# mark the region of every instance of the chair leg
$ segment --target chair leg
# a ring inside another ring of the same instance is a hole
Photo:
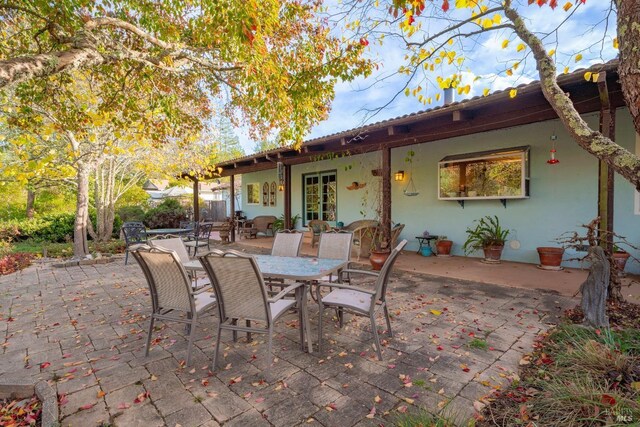
[[[128,258],[129,252],[128,247],[125,251],[125,264],[126,266],[128,262]]]
[[[374,339],[376,345],[376,349],[378,357],[379,360],[382,361],[381,347],[376,325],[375,320],[375,319],[373,312],[370,316],[371,326]]]
[[[153,328],[154,326],[155,318],[152,314],[150,321],[148,333],[148,335],[145,348],[145,357],[147,357],[149,353],[150,346]]]
[[[185,365],[190,366],[191,362],[193,338],[195,330],[195,322],[197,317],[194,316],[194,317],[189,325],[189,329],[188,346],[187,361]]]
[[[388,335],[389,337],[393,337],[393,334],[391,326],[390,318],[387,306],[385,301],[384,306],[384,313],[386,320],[388,330]]]
[[[342,308],[340,307],[341,308],[337,308],[337,314],[339,322],[339,327],[342,328],[344,324],[344,312]]]
[[[251,342],[252,340],[252,336],[251,332],[247,332],[247,342]],[[251,321],[247,319],[246,319],[245,323],[248,328],[252,327],[251,326]]]
[[[236,342],[237,342],[237,331],[235,329],[232,331],[233,341]],[[232,321],[232,325],[237,325],[237,319],[233,319]]]
[[[215,371],[217,366],[219,352],[219,348],[221,339],[221,332],[222,330],[219,324],[216,340],[214,357],[212,367],[212,371]]]
[[[273,362],[274,357],[273,356],[273,348],[272,350],[273,344],[272,342],[273,338],[273,325],[271,324],[268,331],[268,345],[267,366],[265,369],[265,376],[269,376]]]
[[[318,293],[318,302],[319,308],[318,329],[318,350],[321,354],[322,350],[322,346],[323,334],[322,330],[323,322],[323,315],[324,307],[321,301],[321,297],[319,294],[319,290]]]

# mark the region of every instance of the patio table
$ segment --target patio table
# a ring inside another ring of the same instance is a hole
[[[262,274],[268,277],[298,281],[304,283],[304,294],[300,296],[301,309],[303,314],[304,328],[307,339],[308,350],[310,354],[313,351],[310,336],[310,325],[308,319],[306,304],[307,300],[306,293],[310,284],[314,281],[338,272],[347,267],[347,262],[342,260],[333,259],[298,257],[286,257],[266,255],[253,255]],[[204,270],[201,263],[197,260],[193,260],[183,264],[187,270]]]
[[[193,232],[193,228],[160,228],[156,229],[150,229],[146,230],[146,234],[152,236],[175,235],[180,235],[187,234]]]

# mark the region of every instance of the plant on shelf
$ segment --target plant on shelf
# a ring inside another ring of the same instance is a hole
[[[497,216],[486,216],[478,220],[475,220],[476,226],[467,228],[466,232],[468,237],[463,246],[464,254],[468,254],[474,251],[482,249],[484,252],[486,262],[499,263],[506,239],[509,234],[509,230],[502,227]]]
[[[275,233],[284,229],[285,219],[284,214],[282,214],[273,224],[273,229],[274,233]],[[291,227],[292,229],[296,229],[297,224],[301,218],[302,217],[298,214],[291,216]]]
[[[450,239],[449,241],[446,235],[439,235],[436,241],[436,245],[437,255],[440,256],[450,256],[450,254],[453,242]]]

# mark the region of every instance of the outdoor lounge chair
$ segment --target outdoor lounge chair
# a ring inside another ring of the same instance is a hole
[[[142,244],[147,243],[147,238],[146,229],[145,225],[141,222],[125,222],[121,228],[121,230],[124,236],[126,248],[125,251],[125,266],[128,262],[128,256],[130,251],[130,247],[134,245]]]
[[[186,249],[190,253],[192,247],[194,250],[194,256],[198,255],[197,254],[198,248],[206,246],[209,251],[210,249],[210,237],[213,226],[213,223],[199,223],[196,227],[194,237],[193,239],[185,242]]]
[[[261,216],[257,216],[250,220],[245,221],[242,226],[239,230],[239,234],[244,235],[246,239],[248,237],[252,238],[256,238],[259,232],[268,236],[273,234],[273,225],[277,220],[276,216],[268,215],[263,215]]]
[[[193,292],[191,286],[191,281],[177,254],[173,251],[142,245],[132,250],[132,254],[142,269],[149,287],[152,301],[152,310],[145,350],[145,357],[148,356],[155,320],[173,321],[187,324],[189,336],[188,341],[187,366],[191,363],[192,344],[198,317],[213,306],[216,302],[215,293],[204,290]]]
[[[391,325],[385,296],[391,270],[401,250],[406,244],[408,240],[404,240],[396,246],[379,272],[346,269],[340,274],[363,274],[376,277],[375,288],[370,290],[338,283],[321,282],[316,287],[316,294],[319,306],[318,337],[319,351],[322,351],[322,328],[324,307],[329,307],[350,312],[354,314],[369,317],[371,324],[371,328],[375,343],[378,359],[382,360],[381,347],[375,320],[378,310],[382,309],[386,319],[388,334],[392,336]],[[323,297],[320,290],[324,287],[330,287],[330,292]]]
[[[268,335],[268,367],[273,361],[272,345],[273,335],[273,324],[292,307],[296,306],[297,300],[283,298],[289,293],[304,285],[300,283],[289,285],[275,296],[268,298],[262,275],[253,257],[230,251],[221,254],[217,253],[209,253],[198,258],[205,269],[214,287],[218,300],[219,321],[212,370],[216,369],[219,356],[219,350],[222,330],[232,330],[235,339],[238,331],[247,332],[249,340],[251,333],[263,333]],[[301,344],[303,341],[303,323],[302,310],[298,310],[300,318],[300,324]],[[260,322],[260,326],[251,326],[252,321]]]
[[[328,222],[321,220],[312,220],[307,223],[307,225],[312,236],[311,247],[312,245],[312,249],[320,239],[320,234],[326,232],[331,231],[332,228]]]
[[[151,239],[148,242],[151,246],[167,250],[174,251],[183,265],[190,261],[190,257],[186,247],[186,243],[178,236],[167,235],[163,238]],[[206,277],[198,278],[196,273],[189,270],[188,275],[192,282],[193,289],[199,289],[210,285],[210,280]]]

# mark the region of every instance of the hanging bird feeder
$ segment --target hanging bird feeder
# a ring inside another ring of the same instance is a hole
[[[548,162],[546,163],[553,165],[559,163],[559,161],[556,157],[556,151],[555,146],[557,138],[557,137],[554,132],[550,138],[552,142],[552,147],[550,151],[550,159],[546,161]]]

